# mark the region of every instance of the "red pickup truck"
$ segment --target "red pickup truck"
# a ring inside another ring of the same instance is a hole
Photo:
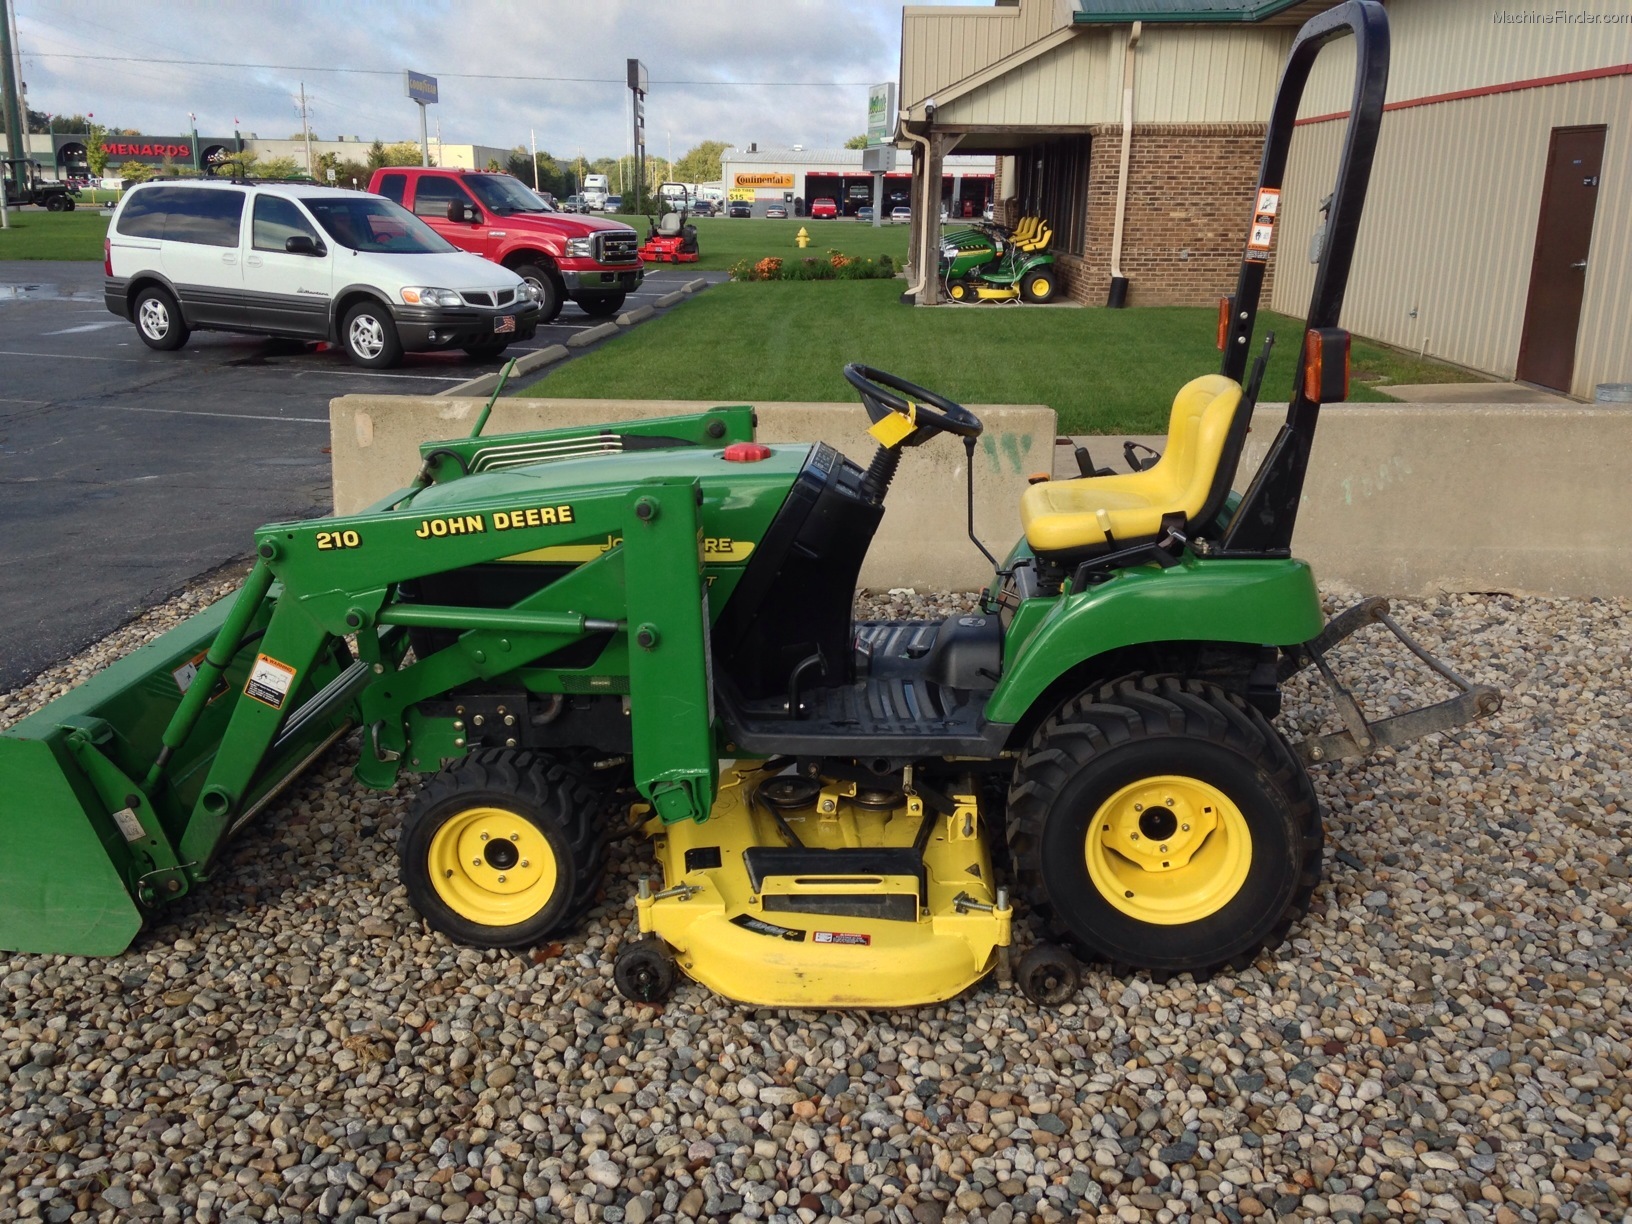
[[[554,319],[568,298],[592,316],[605,317],[618,313],[627,295],[641,284],[645,273],[635,229],[615,221],[551,211],[538,195],[513,176],[504,173],[441,168],[387,167],[375,171],[368,187],[413,212],[453,245],[505,266],[539,288],[542,324]]]

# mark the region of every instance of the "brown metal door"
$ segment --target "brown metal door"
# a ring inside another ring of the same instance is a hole
[[[1524,328],[1517,365],[1518,379],[1568,392],[1572,377],[1577,334],[1606,133],[1605,126],[1553,129],[1534,252]]]

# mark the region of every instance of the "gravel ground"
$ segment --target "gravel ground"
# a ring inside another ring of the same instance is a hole
[[[1401,620],[1473,678],[1503,686],[1510,698],[1498,718],[1363,763],[1317,769],[1330,845],[1314,912],[1288,946],[1239,975],[1162,983],[1090,973],[1077,1001],[1049,1012],[987,985],[946,1006],[891,1013],[785,1013],[737,1007],[686,984],[664,1008],[631,1007],[614,992],[610,971],[641,854],[633,845],[581,935],[523,956],[461,950],[422,929],[397,882],[393,849],[402,794],[364,792],[347,777],[355,747],[339,747],[235,846],[219,876],[116,960],[13,955],[0,966],[7,1138],[0,1150],[0,1220],[646,1220],[702,1218],[895,1221],[1358,1219],[1484,1220],[1627,1219],[1631,1195],[1627,799],[1631,680],[1627,603],[1490,596],[1402,602]],[[8,723],[202,604],[206,590],[155,613],[20,691],[0,697],[0,723]],[[1402,652],[1344,650],[1339,664],[1363,695],[1424,698]],[[868,612],[944,613],[958,601],[896,593],[866,602]],[[1297,732],[1323,711],[1307,691],[1292,691],[1286,723]]]

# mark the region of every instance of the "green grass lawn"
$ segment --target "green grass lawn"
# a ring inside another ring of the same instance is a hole
[[[804,218],[770,220],[759,218],[697,218],[692,222],[698,227],[699,262],[682,267],[722,271],[743,258],[755,260],[768,256],[791,258],[802,254],[795,241],[800,227],[807,229],[811,242],[804,255],[822,255],[833,249],[852,256],[873,257],[887,253],[898,261],[906,260],[909,226],[901,224],[874,227],[851,218],[819,220]],[[649,218],[637,215],[617,215],[613,218],[634,226],[644,241],[649,229]]]
[[[0,231],[0,260],[74,260],[101,261],[103,257],[102,243],[107,231],[108,220],[100,215],[99,209],[82,204],[72,212],[52,213],[34,207],[9,213],[10,229]]]
[[[611,341],[587,356],[564,364],[523,394],[544,397],[680,398],[724,402],[851,400],[857,398],[840,371],[853,360],[885,369],[966,403],[1043,403],[1057,409],[1062,433],[1164,433],[1174,393],[1190,378],[1217,370],[1216,311],[1206,308],[1071,309],[1006,306],[915,309],[898,304],[904,281],[885,281],[722,284],[713,286],[682,308]],[[1471,375],[1356,340],[1353,369],[1391,382],[1462,381]],[[1273,328],[1278,338],[1261,399],[1288,399],[1301,323],[1266,312],[1260,316],[1258,336]],[[1350,399],[1388,402],[1388,397],[1357,381]]]

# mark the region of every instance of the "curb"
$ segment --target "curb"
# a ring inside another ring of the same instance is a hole
[[[621,314],[616,319],[617,324],[623,326],[631,326],[651,317],[656,313],[653,305],[647,304]]]
[[[442,397],[489,395],[498,385],[499,377],[498,373],[489,373],[451,387],[440,393]]]
[[[566,341],[567,348],[580,348],[596,342],[609,336],[617,334],[619,326],[614,322],[606,322],[575,334]]]
[[[522,356],[517,359],[515,373],[520,374],[529,373],[542,367],[564,359],[570,356],[569,350],[563,345],[558,344]]]
[[[655,307],[660,308],[668,308],[685,299],[686,293],[683,288],[664,295],[655,301]]]
[[[693,293],[707,287],[709,281],[705,278],[698,278],[689,282],[682,286],[681,292],[688,293]]]

